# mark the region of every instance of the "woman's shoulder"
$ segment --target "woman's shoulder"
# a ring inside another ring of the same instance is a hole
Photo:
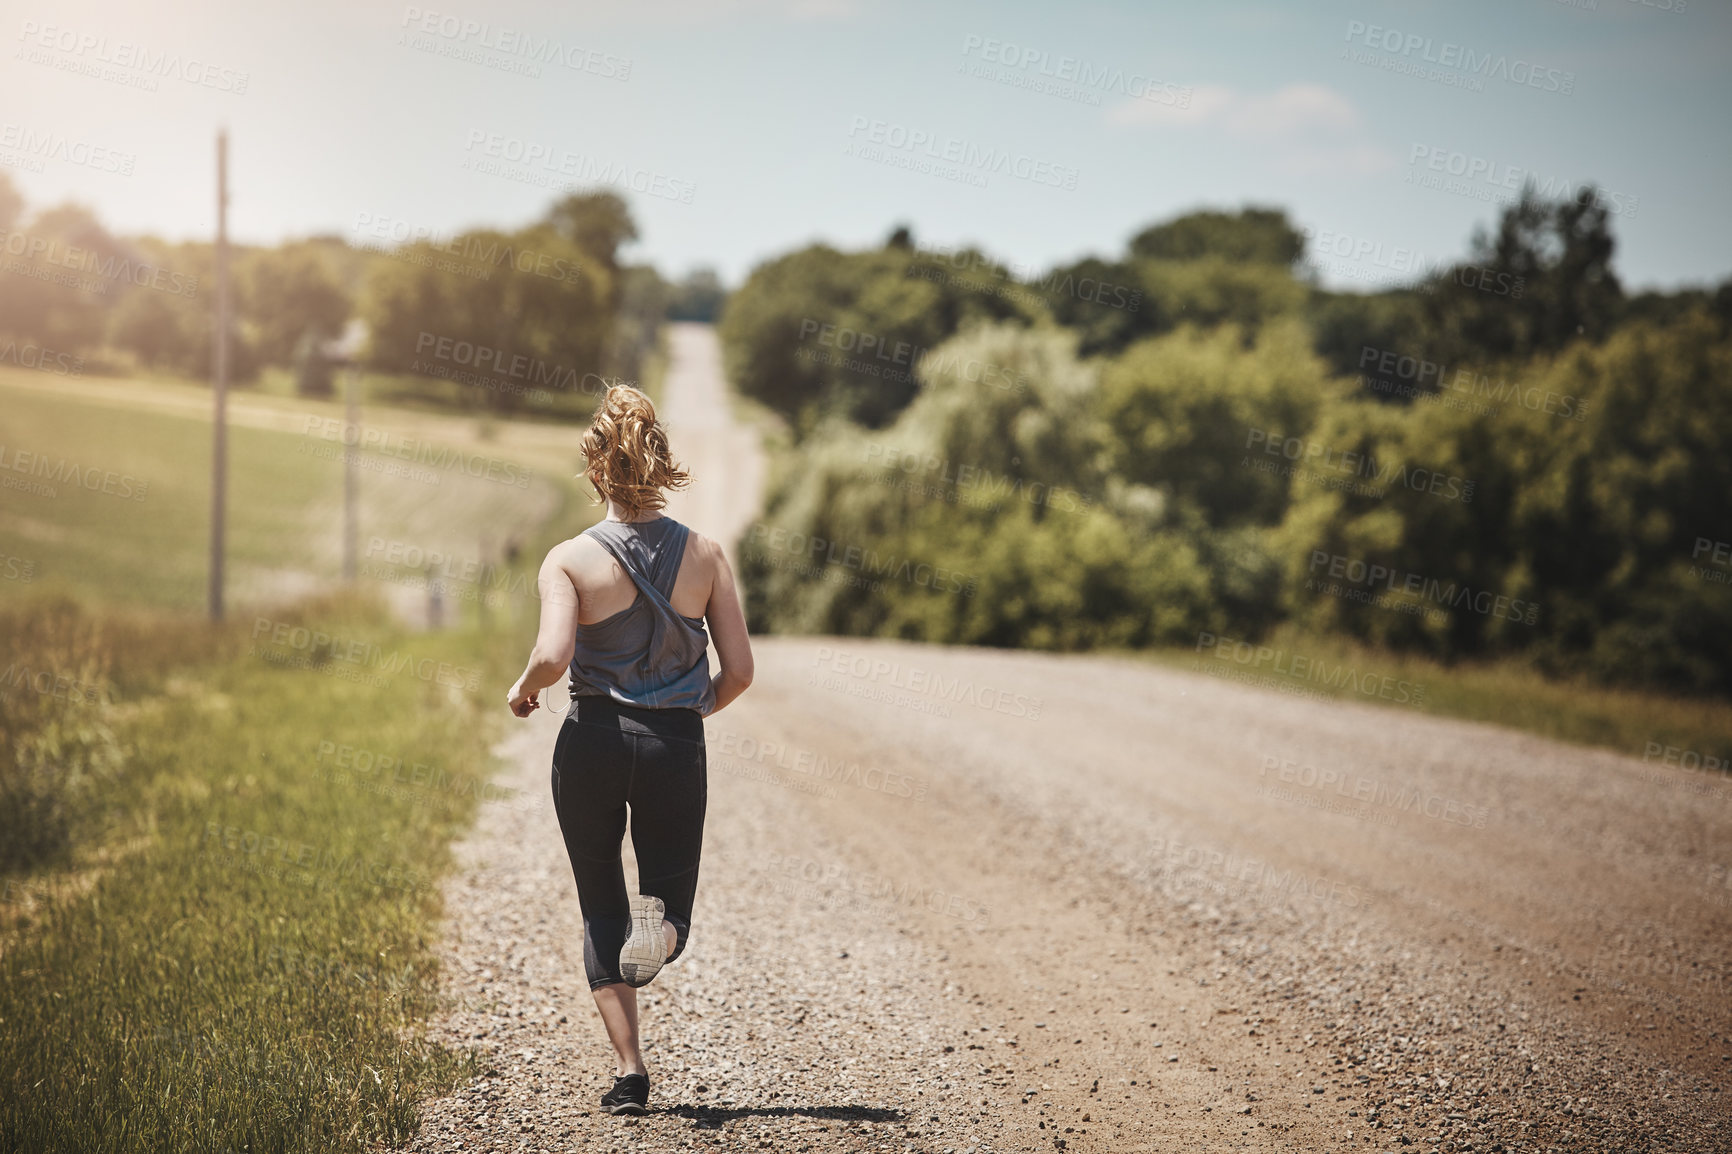
[[[611,553],[587,530],[552,546],[547,556],[547,562],[560,568],[575,579],[606,561],[612,561]]]
[[[687,556],[699,558],[707,564],[712,564],[717,557],[722,555],[721,546],[716,540],[686,525],[687,534],[686,549]]]

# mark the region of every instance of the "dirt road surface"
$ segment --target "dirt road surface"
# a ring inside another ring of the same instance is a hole
[[[490,803],[460,852],[441,949],[453,1009],[433,1024],[434,1037],[481,1051],[484,1077],[435,1102],[413,1150],[1138,1151],[1708,1151],[1732,1149],[1726,946],[1732,939],[1732,792],[1726,781],[1393,706],[1320,702],[1208,675],[1121,660],[824,638],[758,638],[756,685],[708,723],[710,790],[705,857],[690,951],[641,994],[654,1112],[638,1121],[605,1116],[595,1102],[611,1083],[612,1062],[583,978],[579,906],[547,793],[556,714],[512,724],[501,783],[521,787],[538,808]],[[666,406],[681,431],[719,422],[733,454],[750,439],[727,426],[713,341],[686,331]],[[701,529],[749,520],[762,463],[724,471],[676,438],[700,475],[688,516]]]

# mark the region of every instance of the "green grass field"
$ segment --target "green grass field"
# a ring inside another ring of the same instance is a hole
[[[1404,710],[1417,709],[1428,714],[1494,724],[1537,735],[1660,762],[1671,756],[1674,766],[1682,761],[1682,751],[1732,762],[1732,703],[1687,699],[1603,687],[1586,682],[1548,679],[1520,662],[1465,663],[1449,666],[1422,657],[1369,650],[1338,638],[1306,636],[1286,629],[1263,641],[1263,648],[1283,654],[1288,669],[1297,655],[1330,671],[1344,666],[1365,675],[1422,689],[1420,705],[1402,703],[1348,689],[1333,689],[1305,677],[1272,672],[1277,662],[1241,652],[1238,659],[1220,656],[1213,648],[1157,650],[1135,655],[1173,668],[1194,669],[1216,676],[1246,675],[1289,692],[1302,690]],[[1388,697],[1414,693],[1392,688]]]
[[[42,694],[31,677],[4,686],[7,826],[31,784],[55,793],[67,841],[36,866],[7,872],[0,930],[0,1149],[36,1151],[241,1150],[352,1150],[412,1133],[418,1101],[466,1074],[471,1059],[424,1044],[416,1034],[435,1004],[436,969],[429,952],[449,845],[481,804],[533,804],[488,788],[487,724],[508,677],[503,648],[475,633],[409,634],[387,623],[379,607],[336,600],[282,615],[284,641],[257,640],[243,621],[217,630],[175,619],[112,618],[42,603],[0,619],[14,662],[57,671],[76,633],[110,671],[84,673],[95,693]],[[301,624],[368,647],[361,662],[296,642]],[[33,781],[10,767],[34,761]]]
[[[211,435],[208,419],[102,404],[6,386],[9,379],[0,377],[0,578],[64,592],[96,604],[120,604],[197,611],[205,604],[209,531]],[[367,411],[362,426],[379,433],[382,450],[361,453],[358,549],[367,578],[401,601],[429,575],[459,582],[497,560],[511,534],[523,539],[538,526],[581,506],[570,478],[514,460],[508,448],[479,442],[440,444],[392,430],[395,413]],[[341,429],[325,417],[310,433],[233,425],[229,433],[228,592],[233,604],[277,604],[332,589],[341,576],[343,475]],[[284,422],[304,430],[310,420]]]
[[[210,428],[201,415],[10,388],[0,379],[0,476],[15,480],[0,492],[0,1119],[0,1151],[357,1151],[412,1135],[419,1102],[471,1073],[473,1058],[429,1045],[419,1035],[435,1005],[434,941],[449,847],[483,805],[546,805],[545,799],[506,796],[489,784],[502,701],[534,628],[533,568],[550,542],[583,528],[595,512],[542,458],[532,483],[520,486],[443,467],[435,480],[362,471],[362,581],[339,594],[342,472],[334,442],[288,428],[231,428],[230,621],[219,628],[203,621]],[[443,582],[449,629],[415,629],[429,578]],[[516,564],[490,569],[508,538],[520,546]],[[504,453],[506,448],[465,440],[465,452]],[[31,473],[36,457],[49,461],[54,479]],[[393,412],[365,415],[387,429]]]

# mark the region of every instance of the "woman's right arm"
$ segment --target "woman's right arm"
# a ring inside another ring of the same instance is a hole
[[[717,653],[720,670],[712,681],[715,700],[709,714],[717,712],[743,693],[752,683],[754,671],[753,660],[746,624],[732,573],[724,551],[717,542],[704,538],[713,558],[713,577],[705,617]]]
[[[538,574],[538,591],[541,607],[538,635],[524,672],[508,692],[508,705],[517,717],[526,717],[539,706],[539,691],[555,683],[573,660],[579,599],[570,572],[574,542],[569,540],[550,550]]]

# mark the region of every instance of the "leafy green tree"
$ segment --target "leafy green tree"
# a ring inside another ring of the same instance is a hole
[[[1608,207],[1591,187],[1578,197],[1543,200],[1530,182],[1516,203],[1502,210],[1495,233],[1475,230],[1470,259],[1435,278],[1424,300],[1428,344],[1435,357],[1484,364],[1499,363],[1559,351],[1577,339],[1603,340],[1623,317],[1623,291],[1610,265],[1615,249]]]
[[[1421,650],[1444,660],[1521,647],[1536,637],[1528,608],[1543,605],[1531,582],[1515,576],[1509,534],[1520,474],[1508,455],[1514,413],[1431,403],[1393,407],[1361,396],[1331,399],[1305,437],[1305,475],[1293,486],[1289,510],[1274,541],[1283,562],[1283,603],[1291,618],[1313,632],[1339,632],[1382,647]],[[1496,597],[1507,599],[1500,614]]]
[[[658,345],[664,319],[671,319],[670,297],[675,290],[649,264],[622,267],[617,275],[621,286],[616,320],[605,360],[611,374],[641,384],[647,361]],[[593,379],[589,384],[592,391],[599,386]]]
[[[920,356],[972,321],[1004,319],[1028,320],[1038,314],[1003,268],[972,249],[936,257],[895,246],[849,254],[816,244],[759,265],[727,302],[720,327],[730,378],[741,391],[788,418],[797,436],[805,436],[835,416],[872,428],[883,427],[908,405],[919,389],[913,368]]]
[[[1235,213],[1210,210],[1189,213],[1143,230],[1130,240],[1129,251],[1133,258],[1167,261],[1191,261],[1211,257],[1235,264],[1258,263],[1291,269],[1304,254],[1304,236],[1289,222],[1283,209],[1247,207]]]
[[[1150,304],[1149,315],[1160,323],[1158,331],[1167,331],[1185,324],[1201,326],[1236,325],[1248,335],[1281,317],[1302,313],[1309,291],[1284,268],[1266,264],[1233,261],[1213,255],[1185,261],[1144,261],[1136,266]]]
[[[1265,453],[1264,445],[1306,435],[1327,397],[1341,390],[1329,381],[1324,364],[1312,352],[1304,326],[1292,320],[1263,329],[1248,349],[1236,328],[1188,329],[1137,344],[1105,369],[1099,406],[1104,419],[1116,434],[1106,453],[1112,471],[1131,482],[1158,488],[1181,508],[1195,513],[1209,528],[1278,524],[1286,507],[1289,479],[1273,469],[1258,469],[1258,463],[1287,464],[1283,458]]]
[[[1538,649],[1555,671],[1583,666],[1602,679],[1723,695],[1732,689],[1732,587],[1707,542],[1732,542],[1732,351],[1715,318],[1700,312],[1669,325],[1632,324],[1616,333],[1601,347],[1576,346],[1535,374],[1534,387],[1554,393],[1563,388],[1590,400],[1585,420],[1560,422],[1542,412],[1521,411],[1521,437],[1510,454],[1521,476],[1508,537],[1515,559],[1511,572],[1540,590],[1546,609]]]
[[[1130,262],[1105,260],[1095,257],[1086,257],[1031,280],[1027,287],[1041,294],[1054,320],[1079,333],[1079,355],[1089,356],[1120,351],[1138,339],[1172,328],[1173,320],[1161,309],[1161,302],[1151,299],[1139,266]]]
[[[612,192],[569,194],[550,207],[542,222],[556,234],[610,273],[619,269],[619,251],[625,245],[638,239],[637,227],[624,200]]]
[[[1732,375],[1732,352],[1715,318],[1703,310],[1666,325],[1633,322],[1598,346],[1580,342],[1557,356],[1529,364],[1497,394],[1459,407],[1435,401],[1395,408],[1359,400],[1330,404],[1309,436],[1314,442],[1377,462],[1369,481],[1387,490],[1378,496],[1313,485],[1297,488],[1280,534],[1287,608],[1308,629],[1346,633],[1384,647],[1420,650],[1445,659],[1525,652],[1550,673],[1586,672],[1599,680],[1670,690],[1725,693],[1732,688],[1732,587],[1718,580],[1712,544],[1732,539],[1732,398],[1723,385]],[[1381,567],[1381,582],[1330,581],[1333,559]],[[1334,595],[1334,585],[1378,596],[1380,604],[1365,604]]]
[[[352,302],[324,257],[323,246],[311,242],[248,250],[237,263],[236,279],[239,313],[252,334],[252,343],[259,358],[268,364],[290,365],[302,340],[310,336],[315,341],[331,340],[340,334],[352,310]]]
[[[1204,332],[1192,328],[1140,342],[1105,368],[1098,402],[1102,420],[1114,433],[1104,456],[1112,475],[1158,495],[1169,524],[1182,532],[1198,562],[1209,575],[1210,601],[1224,623],[1253,635],[1279,618],[1279,562],[1271,543],[1273,529],[1284,516],[1292,483],[1287,456],[1267,450],[1304,437],[1327,400],[1347,388],[1329,379],[1324,364],[1312,353],[1304,326],[1293,318],[1263,327],[1247,349],[1240,331],[1231,325]]]
[[[121,275],[131,253],[128,245],[109,234],[87,207],[69,203],[37,212],[21,230],[29,242],[23,255],[8,258],[15,266],[0,276],[0,329],[5,335],[33,339],[61,353],[93,350],[101,342],[111,301],[131,285]],[[9,203],[15,218],[23,206],[14,193]]]
[[[414,244],[376,258],[361,308],[370,330],[369,364],[381,371],[458,379],[476,404],[504,411],[521,409],[532,390],[563,390],[579,401],[594,389],[595,379],[613,374],[620,345],[618,323],[627,279],[620,267],[617,248],[637,235],[623,202],[610,193],[565,197],[540,221],[518,231],[474,230],[440,245]],[[438,350],[464,348],[469,362],[438,355]]]
[[[213,372],[216,294],[213,245],[195,242],[170,243],[147,235],[127,241],[129,259],[150,273],[150,285],[132,285],[116,298],[108,317],[110,343],[131,352],[143,366],[209,382]],[[230,381],[243,384],[256,379],[261,363],[253,338],[255,329],[238,316],[230,323]]]
[[[1305,312],[1313,332],[1313,344],[1335,374],[1351,376],[1361,375],[1368,351],[1393,350],[1399,355],[1418,356],[1429,351],[1428,320],[1421,289],[1405,289],[1371,293],[1314,291]],[[1387,399],[1387,394],[1371,392],[1370,397]]]
[[[1029,284],[1046,298],[1055,320],[1079,330],[1083,355],[1116,354],[1141,338],[1170,332],[1183,325],[1208,326],[1233,323],[1249,334],[1268,320],[1302,311],[1309,297],[1306,289],[1292,274],[1304,251],[1304,238],[1279,210],[1248,208],[1236,213],[1197,211],[1145,229],[1131,239],[1125,259],[1111,261],[1090,257],[1058,268]]]
[[[741,548],[750,616],[759,628],[870,634],[962,643],[1070,649],[1185,640],[1222,620],[1210,602],[1209,576],[1185,536],[1164,526],[1159,494],[1117,481],[1105,472],[1102,449],[1111,436],[1095,412],[1096,370],[1076,360],[1074,333],[1002,323],[968,328],[922,359],[920,396],[890,425],[871,435],[840,419],[824,427],[795,450],[773,489],[762,524]]]

